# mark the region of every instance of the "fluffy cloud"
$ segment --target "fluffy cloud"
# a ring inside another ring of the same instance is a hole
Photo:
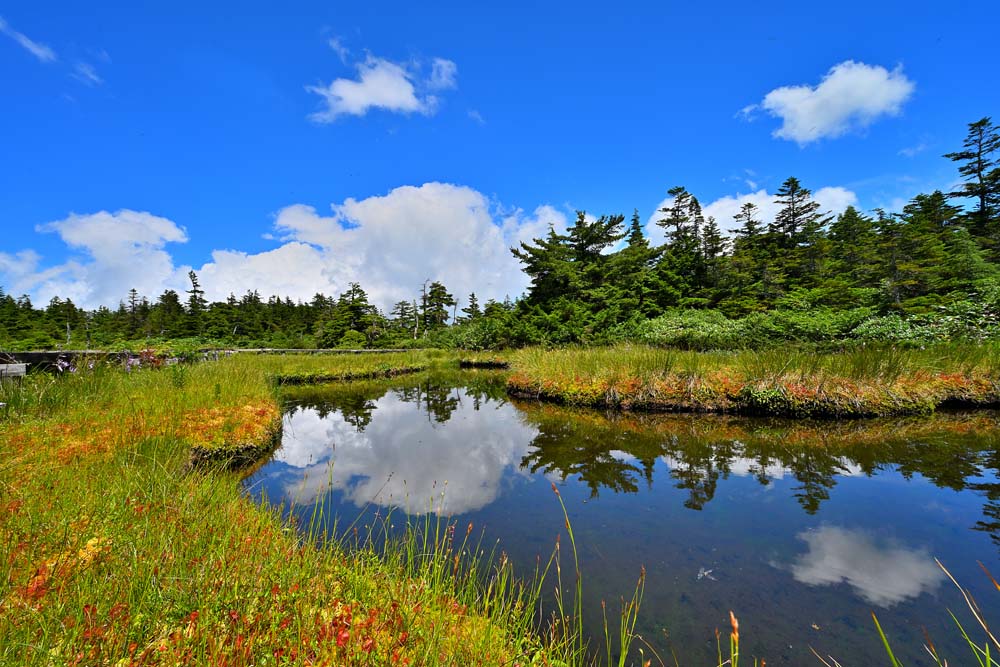
[[[856,194],[852,191],[840,186],[828,186],[818,189],[814,195],[814,199],[820,204],[822,211],[837,214],[841,213],[850,206],[858,206],[858,199]]]
[[[55,296],[73,299],[77,304],[89,307],[117,304],[132,286],[145,295],[155,295],[167,288],[183,288],[187,267],[175,267],[172,258],[165,248],[168,243],[183,243],[187,241],[186,232],[170,220],[144,212],[121,210],[114,213],[104,211],[86,215],[72,214],[64,219],[37,226],[36,231],[56,233],[72,249],[81,256],[47,269],[39,269],[39,257],[30,251],[0,257],[0,275],[12,293],[29,293],[38,301],[44,302]]]
[[[899,114],[904,104],[912,95],[916,85],[903,74],[900,66],[892,70],[849,60],[833,66],[817,86],[805,85],[786,86],[770,91],[758,105],[751,105],[740,112],[749,118],[755,110],[761,109],[782,120],[782,125],[773,132],[773,136],[794,141],[802,145],[822,139],[839,137],[853,130],[865,128],[882,116]]]
[[[275,226],[284,240],[313,245],[321,258],[325,282],[341,291],[352,279],[361,282],[374,302],[384,307],[403,299],[411,299],[426,279],[439,280],[461,297],[474,289],[481,299],[518,295],[528,284],[509,251],[509,247],[544,232],[550,224],[565,229],[566,218],[550,207],[539,207],[532,216],[518,210],[497,221],[491,213],[489,199],[471,188],[441,183],[429,183],[419,187],[407,186],[397,188],[386,195],[359,200],[351,199],[332,206],[332,216],[322,216],[312,207],[296,205],[285,208],[278,215]]]
[[[745,203],[753,203],[758,208],[758,219],[766,224],[773,221],[780,208],[775,200],[775,196],[763,188],[754,192],[723,196],[702,207],[705,217],[714,217],[721,228],[730,231],[738,227],[733,218]],[[855,193],[841,186],[828,186],[819,189],[813,195],[813,199],[820,204],[821,211],[838,214],[851,205],[858,206],[858,199]],[[663,208],[669,208],[673,202],[673,198],[666,198],[657,207],[647,222],[647,231],[652,238],[661,243],[665,239],[663,230],[654,224],[664,216],[659,211]]]
[[[331,206],[329,216],[301,203],[279,210],[274,225],[280,246],[260,253],[248,253],[235,249],[214,250],[210,261],[196,269],[208,299],[220,300],[255,289],[265,296],[275,295],[308,301],[317,291],[333,296],[344,290],[349,282],[360,282],[376,305],[387,310],[395,301],[414,298],[425,280],[440,280],[462,301],[473,290],[481,300],[519,296],[529,283],[508,248],[545,234],[550,225],[564,231],[567,217],[551,206],[541,206],[530,213],[517,209],[497,212],[497,205],[472,188],[442,183],[399,187],[384,195],[360,200],[351,198]],[[117,304],[132,286],[151,299],[166,289],[186,290],[188,266],[176,266],[166,246],[187,241],[187,233],[173,221],[146,213],[126,210],[75,216],[37,227],[39,231],[55,233],[80,256],[57,266],[45,269],[38,254],[28,250],[15,254],[0,253],[0,284],[14,294],[29,293],[37,301],[46,301],[53,296],[68,297],[86,308]]]
[[[41,259],[40,255],[36,252],[32,250],[25,250],[14,254],[0,252],[0,275],[17,276],[28,276],[36,271]]]
[[[336,295],[341,285],[331,280],[325,268],[330,259],[318,249],[308,244],[297,242],[291,242],[269,251],[251,254],[235,250],[217,250],[212,253],[212,261],[198,269],[199,282],[204,286],[209,300],[224,300],[229,294],[242,295],[247,291],[256,289],[266,298],[271,295],[286,296],[307,300],[317,293]]]
[[[814,586],[831,585],[846,583],[861,597],[871,604],[886,608],[923,593],[935,591],[945,576],[925,551],[889,544],[879,544],[873,537],[861,532],[833,526],[826,526],[798,535],[806,544],[809,549],[790,566],[795,580]]]
[[[431,75],[425,80],[420,78],[414,69],[382,58],[368,55],[364,61],[356,64],[357,79],[338,78],[327,85],[305,87],[307,91],[320,95],[323,99],[325,108],[310,115],[310,119],[318,123],[330,123],[345,115],[364,116],[370,109],[380,109],[403,114],[416,113],[431,115],[436,111],[439,101],[438,97],[428,92],[448,89],[456,87],[457,65],[450,60],[435,58],[431,64]],[[343,59],[346,52],[335,48]]]
[[[22,33],[15,30],[0,16],[0,33],[10,38],[42,62],[54,62],[57,58],[55,53],[50,47],[32,40]]]

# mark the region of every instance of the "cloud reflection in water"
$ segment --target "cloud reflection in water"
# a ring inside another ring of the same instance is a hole
[[[885,608],[937,589],[945,576],[925,550],[878,542],[871,536],[861,531],[833,526],[824,526],[817,529],[801,533],[797,536],[807,544],[808,551],[797,558],[790,568],[795,580],[812,586],[833,585],[846,582],[861,598],[871,604]]]
[[[497,499],[506,469],[517,471],[538,430],[523,423],[512,405],[487,402],[478,410],[463,410],[442,424],[431,419],[419,406],[391,392],[377,400],[371,423],[361,433],[337,411],[323,416],[314,408],[299,408],[285,417],[283,442],[274,459],[294,468],[284,486],[286,495],[299,504],[311,504],[329,490],[343,491],[345,498],[359,507],[371,502],[402,507],[409,513],[420,514],[429,510],[448,515],[478,510]]]

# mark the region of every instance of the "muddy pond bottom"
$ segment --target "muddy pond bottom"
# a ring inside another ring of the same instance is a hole
[[[437,514],[454,520],[463,531],[470,521],[486,546],[498,542],[520,572],[530,576],[537,558],[547,559],[564,528],[561,510],[550,486],[555,481],[569,512],[580,555],[583,578],[585,626],[594,648],[602,652],[601,600],[606,600],[613,625],[621,596],[630,597],[642,566],[647,569],[646,589],[637,628],[651,664],[716,665],[715,628],[727,632],[729,609],[739,616],[742,658],[765,658],[768,666],[821,664],[810,649],[848,665],[889,664],[870,615],[875,611],[899,659],[907,665],[934,665],[924,649],[925,631],[950,664],[975,664],[947,609],[951,609],[976,641],[984,639],[961,596],[933,559],[939,558],[976,599],[988,618],[1000,623],[1000,595],[977,563],[1000,575],[1000,416],[994,412],[956,413],[892,421],[804,422],[711,416],[609,414],[507,399],[501,374],[473,371],[286,390],[283,442],[272,459],[244,481],[249,494],[272,503],[294,503],[292,511],[306,518],[320,500],[341,527],[370,524],[390,508],[413,515]]]

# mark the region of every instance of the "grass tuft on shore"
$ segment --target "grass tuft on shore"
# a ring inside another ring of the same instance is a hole
[[[256,357],[259,366],[272,381],[279,385],[317,384],[367,379],[385,378],[414,373],[441,366],[455,365],[454,354],[436,350],[418,350],[420,351],[373,354],[341,355],[310,355],[306,354],[264,355]]]
[[[574,405],[656,411],[715,412],[803,417],[868,417],[927,413],[944,404],[987,406],[1000,404],[1000,344],[945,345],[919,350],[888,347],[863,348],[837,353],[823,353],[775,350],[704,353],[625,345],[607,348],[525,349],[512,355],[513,372],[508,381],[508,390],[514,395]]]

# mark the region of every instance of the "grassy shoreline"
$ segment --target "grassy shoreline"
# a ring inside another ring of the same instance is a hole
[[[573,405],[639,411],[728,413],[806,418],[856,418],[930,413],[940,406],[989,407],[1000,405],[1000,345],[959,346],[951,345],[921,350],[873,348],[826,354],[778,351],[726,353],[683,352],[638,346],[554,350],[526,349],[512,355],[513,371],[508,380],[508,391],[512,396]]]
[[[282,520],[280,508],[262,506],[244,495],[229,464],[249,447],[262,451],[273,445],[277,397],[267,377],[281,367],[307,371],[310,361],[235,357],[215,363],[133,372],[101,368],[66,377],[36,376],[2,389],[3,417],[0,428],[0,664],[42,665],[478,664],[539,660],[543,664],[580,663],[566,637],[535,634],[533,588],[513,578],[509,564],[489,564],[461,554],[467,544],[445,525],[417,527],[388,552],[330,542],[307,528],[304,535]],[[366,370],[358,358],[311,362],[341,375]],[[207,465],[191,467],[192,452],[204,451]]]
[[[291,355],[257,356],[258,363],[270,380],[278,385],[294,385],[315,384],[384,378],[420,372],[441,364],[454,364],[454,356],[438,351],[423,350],[411,352],[396,352],[319,358],[307,354]]]

